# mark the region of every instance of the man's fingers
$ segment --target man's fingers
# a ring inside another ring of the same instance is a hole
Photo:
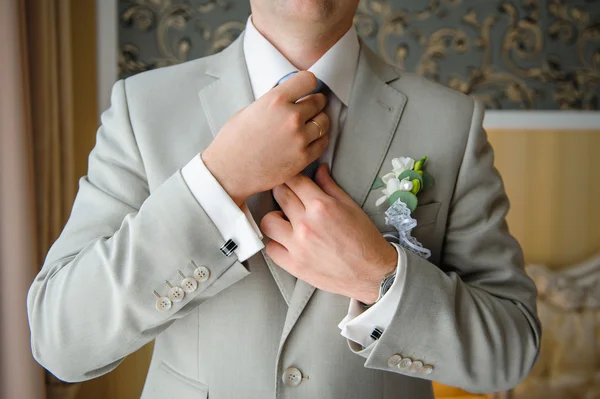
[[[306,71],[301,71],[290,78],[273,89],[272,92],[279,93],[285,93],[290,102],[293,103],[306,96],[317,88],[317,79],[313,73]]]
[[[303,204],[305,206],[311,202],[312,200],[322,198],[324,192],[311,179],[300,173],[290,179],[285,183]]]
[[[312,118],[306,122],[305,130],[305,134],[308,139],[308,142],[311,143],[325,136],[329,131],[329,119],[325,113],[322,112]],[[320,155],[320,154],[315,157],[316,160]]]
[[[311,160],[315,160],[319,158],[325,151],[329,142],[329,134],[323,134],[322,138],[318,138],[311,142],[306,149],[308,156]],[[318,130],[317,132],[317,138],[318,136]]]
[[[326,96],[320,93],[316,94],[312,94],[302,99],[293,105],[294,109],[298,111],[305,122],[313,118],[323,110],[327,102]]]
[[[301,201],[298,197],[289,187],[284,184],[276,187],[272,190],[274,198],[280,206],[282,210],[289,220],[292,221],[295,219],[299,218],[305,213],[305,208]]]
[[[268,256],[276,263],[281,266],[289,264],[291,259],[290,255],[287,249],[283,245],[276,241],[271,241],[266,244],[265,248]]]
[[[342,188],[337,185],[329,173],[329,169],[327,164],[321,164],[317,170],[315,177],[315,181],[320,188],[327,194],[335,198],[340,201],[354,203],[352,199],[346,194]]]
[[[279,211],[274,211],[268,213],[262,218],[260,227],[264,234],[273,240],[283,243],[287,242],[289,238],[293,233],[291,223],[285,220],[283,212]]]

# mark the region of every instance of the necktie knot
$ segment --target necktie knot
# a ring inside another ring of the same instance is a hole
[[[306,95],[321,93],[327,96],[330,93],[330,89],[324,82],[317,78],[317,88]],[[299,72],[297,70],[286,75],[278,81],[277,86],[281,84],[292,77],[293,76]]]

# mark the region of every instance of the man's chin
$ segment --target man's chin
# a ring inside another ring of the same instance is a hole
[[[343,4],[336,4],[341,2],[345,2],[348,0],[276,0],[278,4],[281,13],[286,16],[286,19],[293,20],[300,22],[302,21],[306,22],[317,23],[328,21],[339,9]]]

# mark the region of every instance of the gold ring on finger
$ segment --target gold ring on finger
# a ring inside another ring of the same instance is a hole
[[[324,130],[321,124],[315,120],[313,119],[312,119],[309,121],[316,125],[319,130],[319,134],[318,138],[321,138],[324,132]]]

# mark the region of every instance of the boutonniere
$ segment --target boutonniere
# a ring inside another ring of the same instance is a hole
[[[382,195],[377,201],[375,205],[380,206],[388,202],[388,208],[385,212],[386,216],[386,224],[394,226],[398,230],[400,243],[403,247],[420,256],[427,258],[431,256],[431,252],[422,246],[423,245],[410,234],[418,222],[410,215],[418,206],[418,196],[422,191],[432,187],[434,183],[433,177],[424,170],[427,160],[426,156],[417,161],[408,157],[399,157],[392,160],[393,171],[376,179],[371,189],[381,189]]]

